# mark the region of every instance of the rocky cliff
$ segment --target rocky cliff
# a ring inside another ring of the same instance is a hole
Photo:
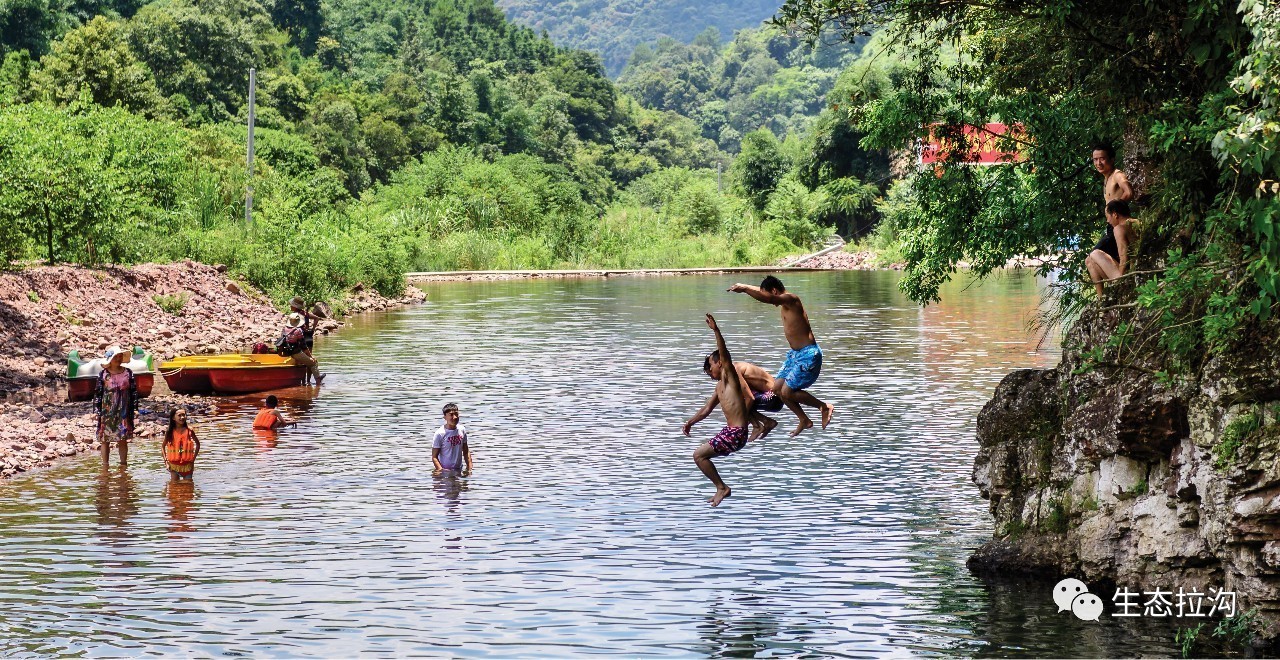
[[[1234,351],[1204,357],[1189,375],[1171,379],[1162,373],[1157,336],[1132,335],[1121,348],[1111,338],[1139,325],[1129,292],[1117,285],[1100,305],[1095,303],[1066,331],[1063,362],[1053,370],[1022,370],[1007,375],[977,420],[979,449],[972,476],[996,521],[996,535],[969,560],[977,572],[1029,572],[1053,578],[1069,576],[1136,589],[1221,589],[1237,593],[1241,611],[1256,607],[1273,640],[1280,620],[1280,340],[1280,323],[1260,331]]]

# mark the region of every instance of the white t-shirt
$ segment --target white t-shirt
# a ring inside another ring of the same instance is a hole
[[[456,470],[464,468],[464,456],[463,447],[467,440],[467,433],[464,425],[460,425],[455,429],[448,429],[442,426],[435,432],[432,449],[440,449],[438,460],[443,468]]]

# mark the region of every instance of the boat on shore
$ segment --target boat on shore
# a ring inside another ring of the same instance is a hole
[[[307,368],[298,364],[290,357],[283,357],[272,354],[224,354],[204,356],[181,356],[165,362],[161,366],[161,373],[172,392],[184,394],[243,394],[297,386],[303,382]]]
[[[71,402],[87,401],[93,398],[104,360],[100,358],[86,361],[81,358],[78,351],[72,350],[68,357],[67,377],[68,389],[67,400]],[[129,362],[123,363],[125,367],[133,371],[139,397],[149,397],[153,389],[155,372],[154,365],[154,356],[134,346]]]

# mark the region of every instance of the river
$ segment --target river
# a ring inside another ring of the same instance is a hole
[[[700,367],[714,341],[702,314],[716,313],[734,357],[777,369],[786,350],[776,309],[725,291],[735,278],[720,276],[429,284],[426,304],[358,319],[316,347],[329,377],[322,388],[284,391],[284,410],[302,423],[273,437],[248,430],[257,399],[224,399],[215,418],[193,420],[204,442],[193,486],[170,485],[154,441],[137,441],[128,470],[101,473],[97,457],[80,458],[0,484],[0,654],[344,656],[357,655],[528,656],[602,655],[687,656],[1080,656],[1172,653],[1172,631],[1079,621],[1053,606],[1047,585],[1017,581],[984,582],[970,575],[963,562],[992,532],[986,505],[971,482],[975,416],[1007,371],[1057,363],[1056,340],[1040,349],[1026,322],[1036,310],[1042,283],[1025,273],[1004,274],[980,286],[952,282],[939,304],[920,309],[897,292],[895,272],[792,273],[785,284],[803,298],[826,358],[814,393],[837,406],[832,427],[788,438],[794,420],[784,410],[777,432],[717,464],[735,493],[717,510],[705,504],[713,489],[692,463],[691,452],[723,424],[718,411],[685,439],[679,429],[714,389]],[[448,401],[458,402],[477,464],[470,477],[432,476],[429,443]]]

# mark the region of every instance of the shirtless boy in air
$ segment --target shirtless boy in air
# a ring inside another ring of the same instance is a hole
[[[773,377],[760,366],[744,361],[736,361],[734,367],[747,385],[752,399],[751,414],[749,420],[753,428],[749,441],[765,437],[777,426],[777,422],[760,412],[776,412],[782,408],[782,400],[772,392]],[[689,436],[693,426],[710,415],[719,404],[719,387],[695,415],[685,422],[682,431],[685,436]],[[722,370],[719,351],[715,350],[704,359],[703,371],[713,380],[719,382],[722,376]]]
[[[773,390],[796,416],[799,421],[797,428],[789,435],[793,437],[814,425],[802,409],[801,404],[820,409],[822,429],[827,428],[833,413],[833,406],[819,400],[805,390],[815,383],[820,373],[822,362],[822,352],[818,346],[805,310],[799,297],[786,291],[781,281],[772,275],[764,279],[759,287],[736,283],[727,291],[745,293],[759,301],[780,307],[785,336],[790,346],[785,362],[773,383]]]
[[[699,446],[693,454],[694,461],[703,474],[716,486],[716,492],[709,500],[710,506],[715,507],[731,494],[731,489],[724,483],[711,459],[715,456],[726,456],[743,448],[748,442],[747,426],[749,422],[752,401],[749,389],[733,363],[720,330],[711,314],[706,314],[706,324],[714,331],[719,355],[723,357],[720,377],[716,387],[716,394],[728,424],[710,441]]]

